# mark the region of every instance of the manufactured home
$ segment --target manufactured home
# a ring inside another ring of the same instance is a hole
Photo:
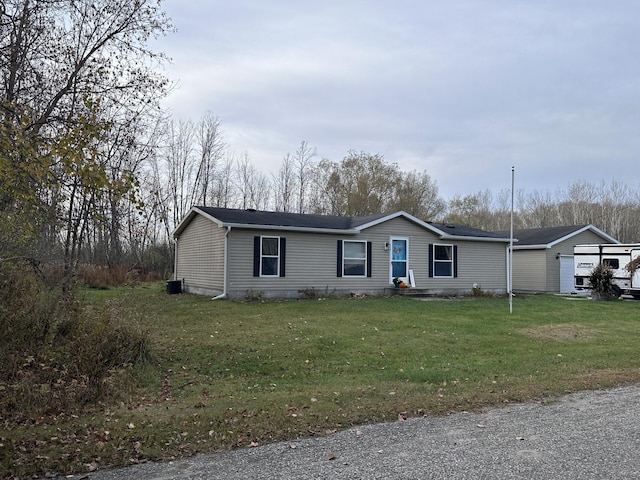
[[[297,298],[312,292],[328,292],[338,295],[388,293],[396,281],[402,280],[410,287],[428,294],[467,293],[475,288],[498,294],[507,293],[507,251],[509,240],[502,235],[458,225],[425,222],[405,212],[356,217],[299,214],[196,206],[191,209],[174,232],[175,250],[174,282],[180,282],[182,291],[222,298],[243,298],[256,295],[266,297]]]

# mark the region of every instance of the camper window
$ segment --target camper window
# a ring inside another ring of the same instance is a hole
[[[615,270],[619,269],[619,260],[616,258],[604,258],[602,262],[604,265],[610,267],[610,268]]]

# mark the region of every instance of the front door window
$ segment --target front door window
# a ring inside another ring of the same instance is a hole
[[[408,239],[393,238],[391,241],[391,250],[390,254],[391,258],[391,280],[398,278],[406,282],[408,278]]]

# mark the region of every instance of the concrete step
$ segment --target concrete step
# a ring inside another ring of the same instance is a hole
[[[428,297],[436,295],[429,289],[415,288],[385,288],[385,295],[405,296]]]

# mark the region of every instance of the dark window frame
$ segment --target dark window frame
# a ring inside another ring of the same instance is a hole
[[[454,244],[429,244],[429,262],[428,269],[430,278],[437,278],[441,279],[454,278],[458,278],[458,246]],[[436,259],[436,247],[451,247],[451,260]],[[437,273],[436,264],[444,265],[445,264],[451,264],[451,275],[441,275]]]
[[[372,242],[365,240],[344,240],[337,240],[337,253],[336,276],[340,278],[372,278]],[[352,242],[354,243],[359,242],[365,244],[365,271],[363,275],[349,275],[345,274],[344,265],[345,256],[344,255],[345,247],[344,242]]]
[[[286,238],[273,235],[254,236],[254,250],[253,277],[268,278],[272,278],[285,277],[286,253]],[[278,251],[277,255],[263,254],[263,239],[277,239],[277,245]],[[273,259],[276,258],[276,274],[264,274],[264,259]]]

